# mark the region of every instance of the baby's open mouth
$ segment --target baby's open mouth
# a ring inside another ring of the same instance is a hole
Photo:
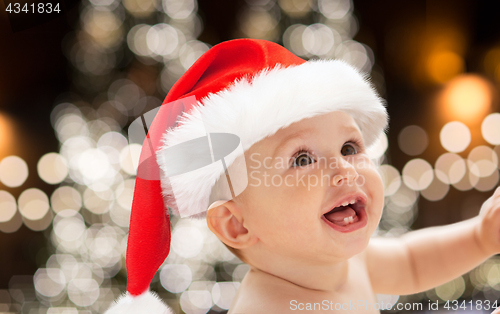
[[[358,202],[355,200],[348,202],[344,202],[344,204],[340,206],[334,208],[329,212],[324,214],[325,218],[332,223],[339,226],[346,226],[356,222],[359,220],[358,214],[357,210],[359,206]]]

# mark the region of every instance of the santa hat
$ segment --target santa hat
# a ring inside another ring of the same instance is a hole
[[[183,217],[203,216],[209,206],[210,195],[217,180],[223,180],[229,199],[243,191],[246,183],[231,187],[224,174],[255,143],[283,128],[302,119],[334,111],[342,111],[351,115],[359,126],[367,148],[372,147],[388,126],[388,118],[384,104],[364,75],[343,61],[333,60],[316,60],[306,61],[296,56],[278,44],[263,40],[237,39],[218,44],[201,56],[173,86],[162,105],[156,113],[143,144],[133,199],[126,260],[128,277],[127,292],[106,313],[173,313],[148,289],[153,277],[169,253],[171,236],[170,219],[167,206],[175,213]],[[144,120],[153,119],[146,115]]]

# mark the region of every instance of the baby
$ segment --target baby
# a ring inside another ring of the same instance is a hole
[[[250,266],[228,313],[294,313],[301,309],[324,314],[340,309],[352,312],[378,312],[374,293],[401,295],[417,293],[445,283],[469,271],[500,250],[500,187],[483,206],[480,216],[450,226],[430,228],[408,233],[399,238],[370,238],[379,222],[384,204],[383,184],[380,175],[367,154],[358,126],[349,114],[342,112],[332,112],[297,122],[252,146],[245,154],[251,179],[246,190],[233,200],[212,204],[207,215],[208,226],[226,245],[238,250],[237,254]],[[324,180],[319,182],[307,179],[313,177]],[[289,160],[283,168],[281,159]],[[270,178],[282,184],[272,184]],[[300,183],[300,177],[304,177],[305,184]],[[269,184],[264,184],[267,175]]]
[[[148,289],[151,280],[168,255],[170,246],[170,217],[166,207],[182,217],[205,218],[211,231],[234,253],[250,266],[230,307],[229,314],[294,313],[302,310],[315,313],[329,313],[340,310],[351,312],[379,312],[375,293],[400,295],[421,292],[449,281],[466,272],[500,251],[500,189],[485,202],[478,217],[454,225],[411,232],[397,239],[371,238],[380,220],[384,203],[383,183],[369,152],[386,129],[389,120],[383,102],[362,74],[344,62],[332,60],[304,61],[275,43],[261,40],[239,39],[216,45],[198,59],[172,88],[155,116],[143,145],[136,181],[127,248],[127,293],[106,313],[173,313]],[[153,118],[145,113],[143,123]]]

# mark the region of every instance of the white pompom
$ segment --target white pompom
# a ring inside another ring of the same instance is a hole
[[[138,296],[132,296],[127,292],[118,298],[104,314],[175,314],[155,293],[150,291],[147,291]]]

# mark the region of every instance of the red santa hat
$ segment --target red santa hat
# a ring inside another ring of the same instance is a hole
[[[171,236],[170,219],[167,206],[182,217],[198,217],[203,215],[209,207],[210,195],[217,180],[226,176],[220,176],[247,150],[255,143],[283,128],[302,119],[334,111],[342,111],[351,115],[359,126],[367,148],[372,147],[388,126],[388,118],[384,103],[364,75],[343,61],[335,60],[303,60],[276,43],[263,40],[238,39],[221,43],[213,47],[200,57],[174,85],[156,114],[143,144],[137,175],[132,207],[126,260],[128,280],[127,291],[106,313],[172,313],[157,296],[149,291],[151,280],[169,253]],[[207,159],[207,151],[201,143],[208,147],[215,134],[231,134],[237,136],[233,151],[218,157],[212,155]],[[242,191],[246,187],[244,183],[231,191],[230,197]]]

